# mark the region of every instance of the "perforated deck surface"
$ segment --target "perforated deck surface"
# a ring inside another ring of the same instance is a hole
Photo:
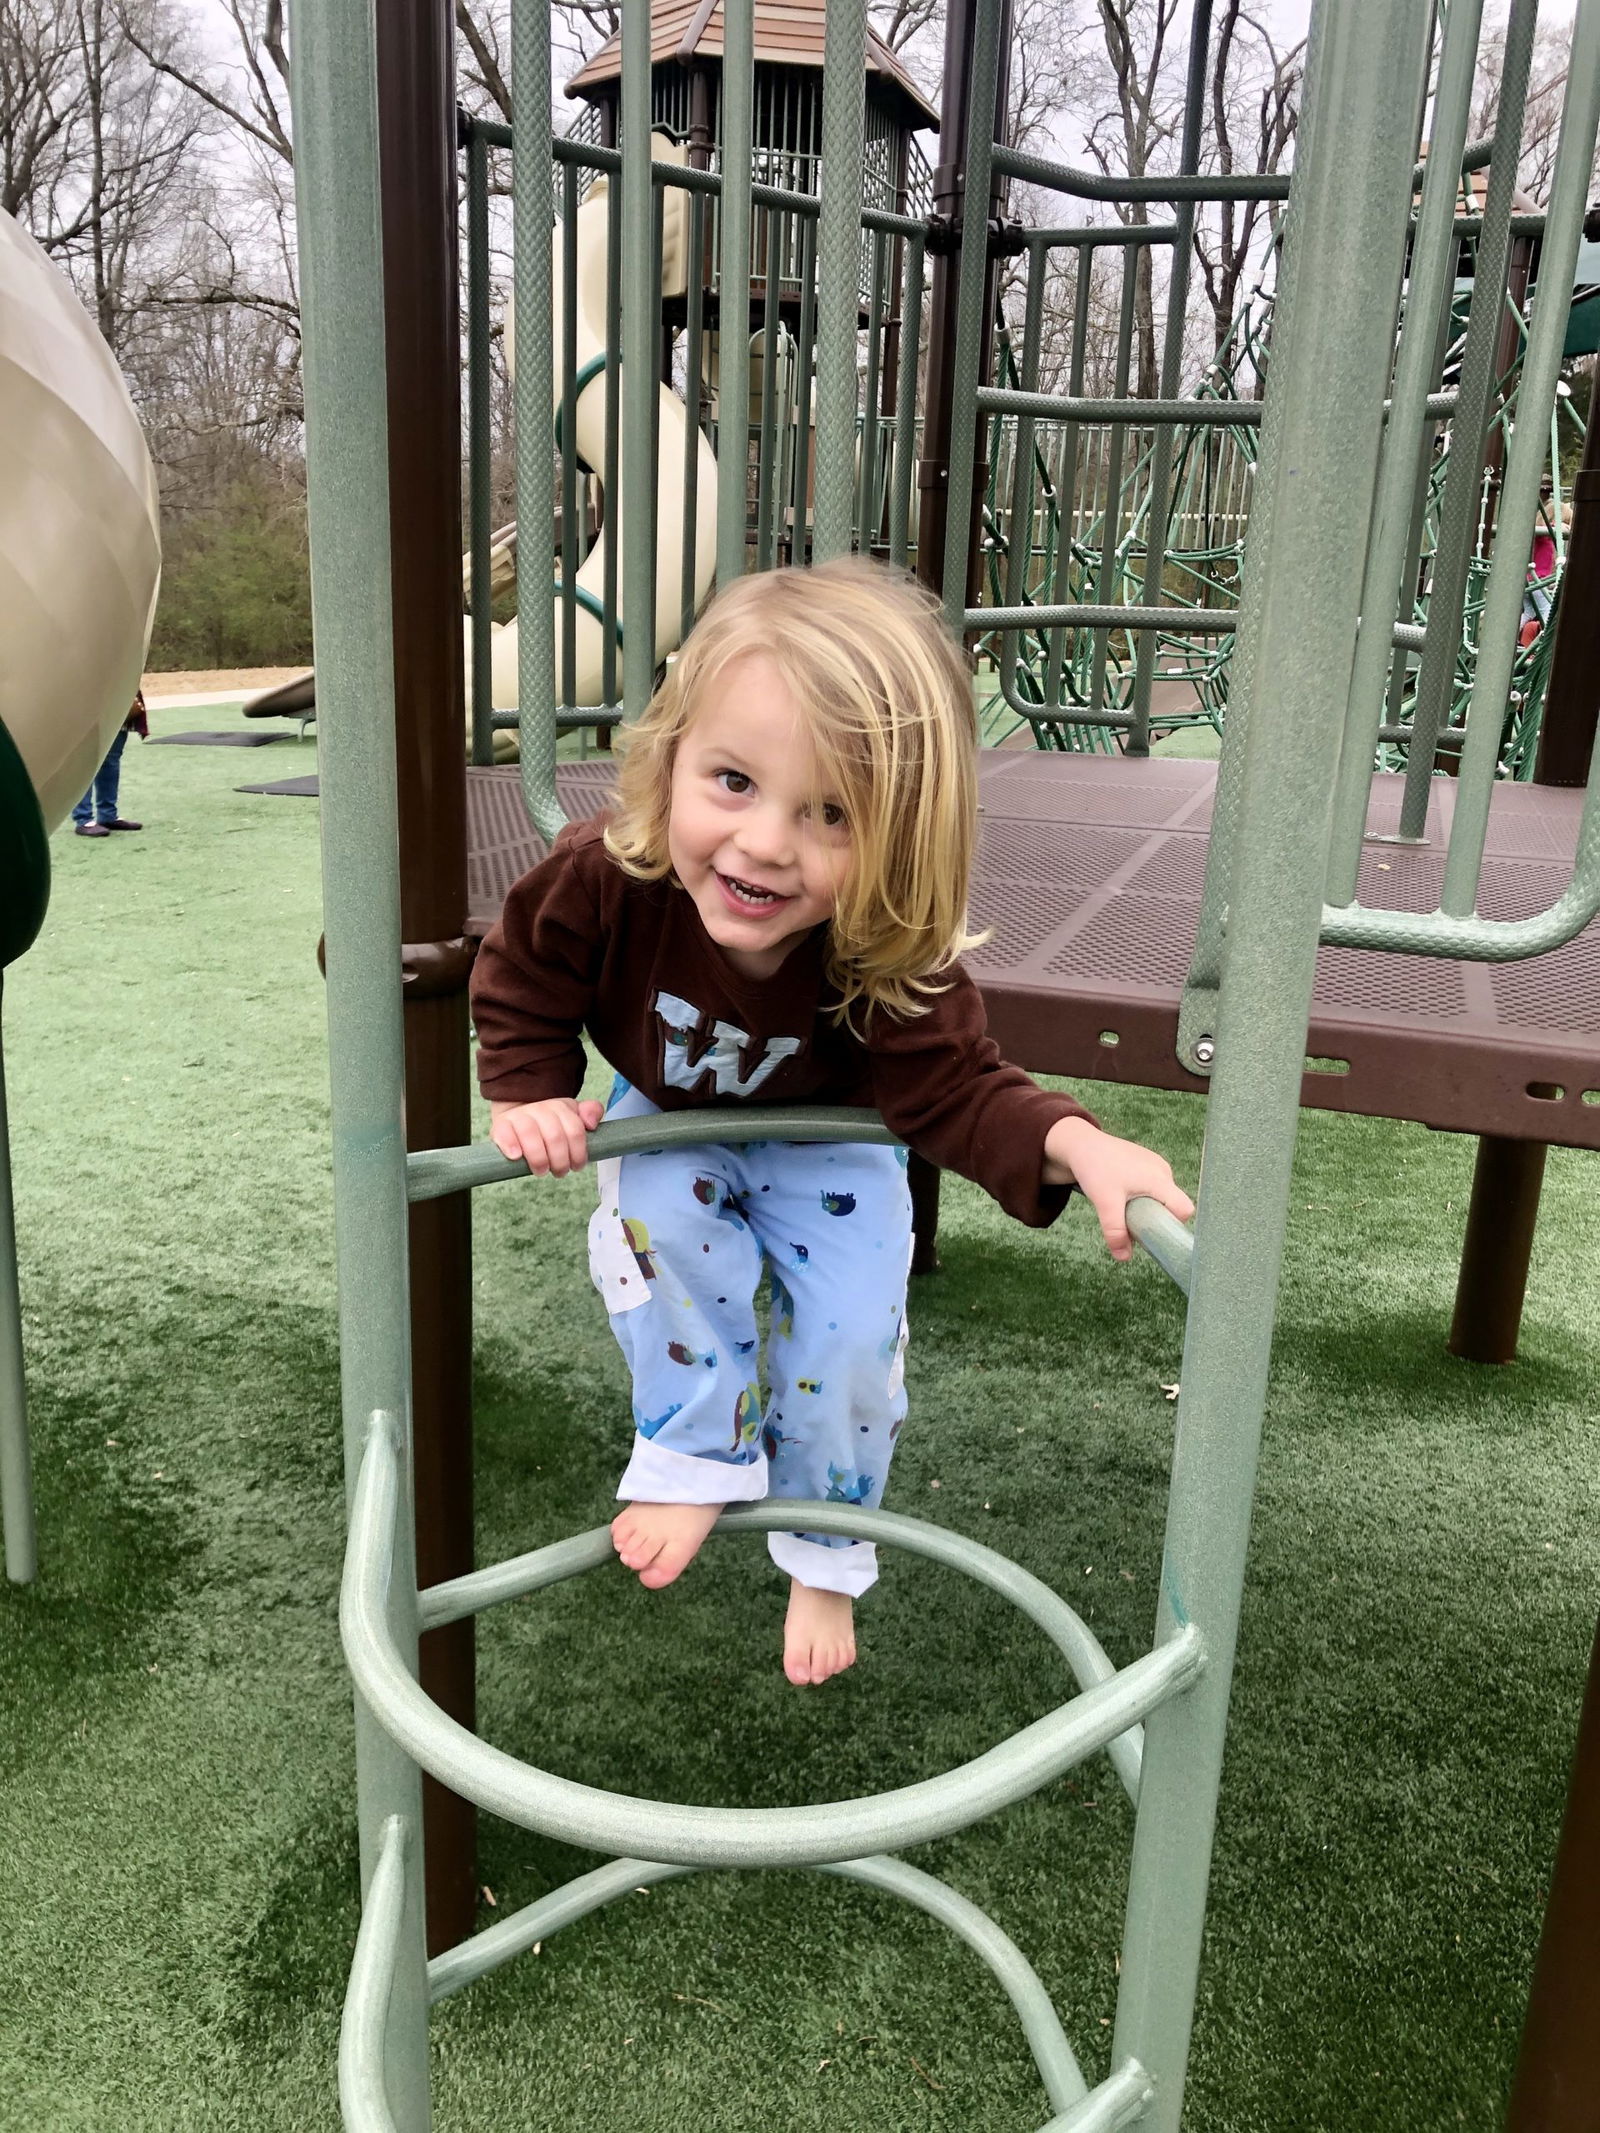
[[[1009,1057],[1030,1070],[1177,1089],[1204,1087],[1174,1059],[1178,1004],[1195,936],[1216,770],[1215,763],[990,751],[981,760],[982,839],[972,898],[974,923],[994,933],[966,962],[985,993],[992,1030]],[[1307,1104],[1465,1131],[1600,1148],[1600,920],[1565,948],[1528,962],[1492,966],[1337,948],[1320,950],[1307,1055],[1342,1066],[1307,1073],[1302,1096]],[[1569,878],[1583,796],[1577,791],[1505,783],[1495,790],[1478,908],[1494,919],[1530,917],[1556,900]],[[468,772],[470,933],[479,938],[494,921],[509,884],[543,853],[522,809],[517,770],[496,767]],[[1426,847],[1365,846],[1358,895],[1371,906],[1427,911],[1437,905],[1455,784],[1434,780]],[[570,817],[586,819],[607,804],[614,773],[607,761],[561,765],[557,787]],[[1398,826],[1401,779],[1375,777],[1368,831],[1391,832]]]

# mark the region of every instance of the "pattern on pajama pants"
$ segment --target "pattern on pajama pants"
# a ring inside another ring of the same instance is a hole
[[[617,1493],[624,1500],[718,1503],[787,1496],[877,1506],[906,1406],[903,1378],[911,1212],[903,1149],[757,1142],[644,1152],[597,1165],[600,1203],[590,1225],[590,1267],[633,1377],[634,1448]],[[806,1585],[855,1594],[877,1576],[874,1546],[831,1536],[773,1533],[768,1548],[779,1567]],[[764,1270],[770,1280],[771,1308],[763,1404],[754,1297]],[[612,1119],[651,1114],[657,1107],[624,1082],[607,1110]]]

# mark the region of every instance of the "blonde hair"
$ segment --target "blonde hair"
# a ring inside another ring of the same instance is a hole
[[[618,808],[605,833],[606,847],[629,874],[646,881],[670,874],[667,834],[675,753],[707,690],[734,661],[759,655],[776,669],[809,723],[822,784],[844,809],[850,832],[850,858],[828,931],[827,976],[839,992],[842,1019],[857,1002],[908,1017],[924,1011],[953,960],[980,939],[967,930],[968,887],[976,836],[976,723],[969,672],[931,597],[905,574],[854,558],[743,577],[719,595],[698,622],[641,720],[624,734]]]

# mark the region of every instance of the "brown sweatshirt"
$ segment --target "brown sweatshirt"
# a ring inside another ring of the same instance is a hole
[[[512,886],[498,922],[482,943],[471,984],[480,1086],[491,1101],[525,1102],[578,1095],[584,1073],[583,1030],[614,1069],[664,1111],[699,1106],[831,1104],[874,1107],[898,1136],[932,1162],[975,1180],[1020,1222],[1045,1227],[1062,1211],[1070,1191],[1041,1183],[1044,1138],[1056,1120],[1091,1115],[1067,1095],[1047,1093],[998,1054],[976,985],[957,964],[925,1013],[903,1018],[872,1008],[859,1037],[831,1016],[839,996],[824,975],[824,928],[799,942],[773,977],[755,981],[734,971],[705,932],[690,898],[672,882],[641,883],[624,872],[604,849],[602,820],[565,829],[548,857]]]

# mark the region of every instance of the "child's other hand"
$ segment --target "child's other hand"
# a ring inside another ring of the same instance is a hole
[[[1120,1262],[1130,1260],[1134,1246],[1126,1222],[1126,1204],[1132,1197],[1150,1196],[1183,1221],[1195,1213],[1192,1199],[1176,1184],[1168,1162],[1153,1150],[1109,1134],[1083,1118],[1059,1119],[1046,1137],[1043,1171],[1044,1182],[1054,1185],[1076,1184],[1093,1205],[1112,1257]]]
[[[502,1154],[511,1160],[523,1160],[532,1174],[563,1176],[586,1165],[588,1158],[586,1133],[599,1125],[605,1109],[601,1101],[560,1098],[525,1103],[491,1102],[491,1139]]]

